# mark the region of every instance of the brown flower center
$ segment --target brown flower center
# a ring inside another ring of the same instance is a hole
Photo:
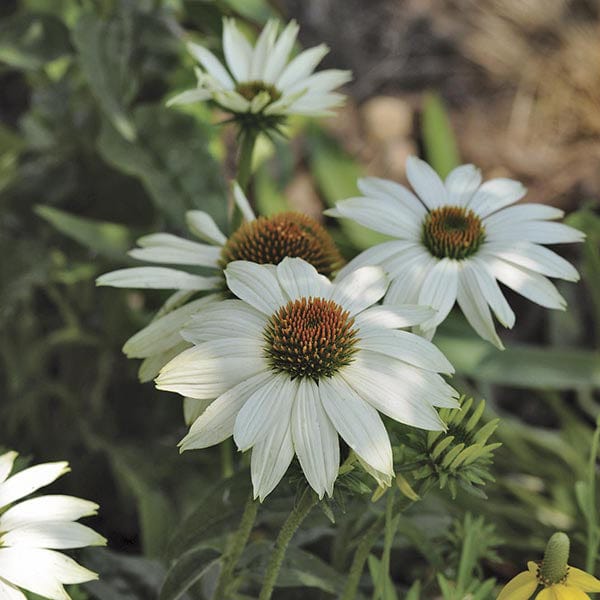
[[[463,259],[476,253],[485,238],[485,230],[479,216],[469,209],[455,206],[444,206],[431,210],[428,214],[423,224],[422,241],[432,255],[441,258]]]
[[[276,312],[269,321],[264,331],[265,347],[265,354],[273,370],[288,373],[292,379],[299,377],[309,377],[316,381],[323,377],[331,377],[342,367],[351,363],[357,350],[356,346],[358,330],[354,328],[354,319],[339,305],[331,300],[310,297],[291,301]]]
[[[270,97],[270,103],[279,100],[281,97],[281,92],[272,85],[261,81],[250,81],[248,82],[238,83],[235,89],[235,91],[245,98],[246,100],[251,101],[261,92],[267,92]]]
[[[286,257],[299,257],[310,263],[322,274],[328,277],[341,266],[343,260],[332,239],[323,227],[312,218],[300,213],[287,212],[268,217],[260,217],[255,220],[242,224],[239,229],[232,234],[222,250],[220,264],[223,269],[230,262],[236,260],[245,260],[261,264],[278,264]]]

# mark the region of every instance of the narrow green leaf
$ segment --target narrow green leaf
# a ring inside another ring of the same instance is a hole
[[[451,124],[443,102],[437,94],[429,93],[425,99],[422,116],[422,131],[425,148],[425,153],[428,161],[431,165],[442,178],[446,177],[451,170],[460,164],[460,157]]]
[[[209,570],[217,565],[219,554],[216,550],[208,548],[201,548],[191,551],[185,554],[171,566],[167,574],[159,596],[159,600],[178,600],[195,584],[200,581]]]

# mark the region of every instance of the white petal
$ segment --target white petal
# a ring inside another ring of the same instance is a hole
[[[308,482],[321,499],[326,492],[332,497],[334,484],[339,468],[339,442],[337,433],[325,411],[321,403],[317,384],[310,379],[304,378],[299,383],[298,389],[292,410],[292,438],[296,454]]]
[[[225,273],[228,286],[237,297],[246,302],[256,309],[270,316],[280,307],[287,303],[275,274],[265,265],[260,265],[246,261],[232,261],[226,266]]]
[[[401,239],[418,240],[421,232],[421,223],[406,211],[399,202],[389,199],[354,197],[336,203],[336,208],[339,214],[373,230]]]
[[[453,169],[446,178],[445,185],[448,195],[448,203],[455,206],[466,206],[481,183],[481,171],[471,164],[466,164]]]
[[[400,252],[385,261],[384,268],[392,279],[402,279],[402,280],[415,278],[415,281],[422,281],[425,275],[424,270],[428,270],[434,266],[437,262],[428,251],[420,244],[408,241]],[[413,275],[412,272],[416,269],[417,273]]]
[[[493,276],[501,282],[523,296],[536,303],[547,308],[564,310],[566,306],[566,301],[559,293],[555,286],[546,278],[528,269],[498,259],[486,259],[486,262]]]
[[[414,156],[409,156],[406,162],[406,175],[412,187],[420,198],[429,209],[433,209],[448,204],[447,192],[442,181],[435,171],[424,161]]]
[[[277,277],[282,289],[289,297],[292,300],[305,297],[322,298],[329,297],[331,288],[331,284],[327,278],[319,274],[313,266],[300,258],[294,258],[286,257],[277,267]]]
[[[227,391],[208,405],[202,413],[193,423],[189,432],[180,443],[181,451],[193,449],[205,448],[219,443],[233,435],[235,421],[240,410],[247,400],[258,390],[265,386],[274,375],[269,371],[265,371],[240,383]]]
[[[579,275],[576,269],[566,260],[554,252],[543,246],[524,241],[518,242],[511,242],[486,243],[482,248],[479,256],[483,259],[488,256],[497,256],[508,262],[524,267],[548,277],[554,277],[570,281],[579,281]]]
[[[140,247],[129,251],[129,255],[137,259],[149,262],[217,267],[220,256],[221,248],[192,241],[168,233],[158,233],[145,236],[136,241]]]
[[[159,374],[160,370],[174,358],[185,350],[191,346],[183,340],[180,343],[166,351],[151,356],[143,360],[138,370],[138,378],[141,383],[145,383],[151,381]]]
[[[436,265],[429,271],[423,282],[418,299],[418,304],[429,306],[437,311],[436,316],[430,321],[422,326],[425,329],[435,327],[444,321],[456,301],[456,295],[458,276],[458,263],[454,260],[445,258],[438,261]]]
[[[352,79],[351,72],[346,70],[331,69],[327,69],[311,75],[306,78],[300,80],[286,90],[286,94],[292,94],[304,90],[311,94],[319,93],[320,94],[326,94],[335,89],[343,85]]]
[[[211,97],[211,93],[205,89],[197,88],[187,90],[171,98],[167,101],[166,106],[169,107],[176,105],[184,105],[207,100]]]
[[[108,286],[122,288],[161,289],[195,290],[200,291],[217,289],[220,282],[220,277],[206,277],[190,274],[186,272],[174,269],[162,267],[135,267],[116,270],[97,277],[96,284],[100,286]]]
[[[205,48],[197,44],[189,42],[187,45],[188,50],[201,64],[212,77],[222,86],[227,90],[231,90],[235,87],[234,83],[226,69],[212,52]]]
[[[340,377],[322,378],[319,382],[319,389],[321,401],[324,408],[335,428],[348,445],[371,467],[384,474],[393,475],[393,464],[391,444],[386,430],[376,410],[355,393],[353,389]]]
[[[263,29],[256,43],[251,59],[249,75],[250,81],[263,80],[268,58],[272,55],[273,47],[277,34],[277,22],[274,20],[269,20]]]
[[[372,328],[361,328],[357,347],[386,355],[426,370],[449,374],[454,373],[454,368],[439,349],[428,341],[412,333],[390,329]]]
[[[184,351],[164,366],[156,380],[156,388],[199,399],[214,399],[239,383],[269,368],[256,341],[243,339],[238,340],[222,339],[207,342]]]
[[[457,296],[457,301],[467,320],[478,334],[484,339],[490,342],[500,349],[505,349],[496,332],[492,317],[487,303],[481,293],[474,277],[467,271],[463,270],[460,274],[458,283]]]
[[[435,316],[435,311],[431,308],[418,305],[395,305],[388,304],[381,306],[373,306],[362,312],[354,318],[359,330],[365,327],[380,327],[394,329],[414,326],[422,323],[430,319]]]
[[[286,427],[289,423],[292,404],[296,394],[297,382],[291,380],[287,374],[273,373],[267,382],[257,390],[249,397],[240,410],[236,419],[233,433],[235,442],[239,450],[245,451],[264,438],[271,429],[278,427]]]
[[[5,481],[0,485],[0,509],[15,501],[20,499],[53,482],[70,470],[67,462],[55,462],[36,465],[23,470],[12,476]]]
[[[525,196],[527,189],[520,182],[505,178],[497,178],[486,181],[482,184],[473,196],[467,206],[482,218],[484,218],[496,211],[516,202]]]
[[[267,322],[265,316],[240,300],[228,299],[211,305],[190,319],[186,326],[181,332],[183,338],[195,344],[200,344],[207,341],[228,338],[243,338],[255,340],[256,345],[262,345],[263,332]]]
[[[207,241],[220,246],[224,245],[227,241],[226,237],[222,232],[212,217],[206,212],[198,210],[186,211],[186,223],[190,231],[202,240]]]
[[[244,113],[249,111],[250,106],[250,102],[236,91],[231,90],[225,91],[220,90],[218,91],[213,91],[212,98],[217,104],[224,108],[236,113]]]
[[[271,53],[267,58],[266,66],[264,70],[263,81],[270,83],[276,82],[286,63],[296,40],[299,29],[299,27],[293,19],[286,27],[279,37]]]
[[[427,213],[425,206],[409,189],[402,185],[392,181],[380,178],[372,177],[358,179],[358,188],[365,196],[383,199],[393,199],[401,202],[403,209],[410,212],[412,217],[422,223]]]
[[[235,180],[232,185],[233,188],[234,198],[236,205],[242,214],[245,220],[249,222],[255,220],[255,215],[251,207],[249,202],[239,184]]]
[[[27,600],[26,596],[20,591],[15,587],[5,581],[0,580],[0,600]]]
[[[202,400],[186,397],[183,400],[183,415],[185,424],[189,427],[203,414],[206,409],[214,400]]]
[[[290,423],[281,423],[271,429],[266,436],[252,448],[251,465],[251,475],[255,500],[258,496],[261,502],[274,489],[286,472],[294,455]]]
[[[45,495],[18,503],[9,508],[0,518],[0,531],[8,531],[20,526],[41,521],[74,521],[84,517],[97,514],[98,505],[92,502],[71,496],[57,495]]]
[[[252,47],[246,38],[237,28],[235,20],[225,18],[223,21],[223,49],[228,68],[238,82],[243,82],[248,80],[249,74],[250,59],[252,54]]]
[[[14,451],[10,451],[0,455],[0,484],[6,480],[13,468],[14,462],[18,455],[18,453]]]
[[[541,221],[525,221],[503,226],[486,226],[486,240],[490,242],[525,241],[542,244],[547,244],[570,243],[581,242],[585,239],[585,235],[580,231],[564,224],[560,223]]]
[[[526,203],[507,207],[483,219],[484,226],[499,227],[506,226],[511,227],[513,224],[525,221],[555,219],[562,218],[565,213],[561,210],[544,204]]]
[[[347,368],[342,371],[342,376],[355,393],[376,409],[397,421],[419,428],[438,431],[446,428],[430,402],[426,380],[420,383],[416,380],[420,374],[418,370],[399,364],[395,366],[396,373],[401,374],[402,379],[385,372],[384,366],[386,359],[382,357],[371,360],[367,359],[368,353],[361,353],[357,359]]]
[[[90,528],[79,523],[48,520],[41,522],[28,523],[9,531],[1,536],[1,542],[4,546],[55,549],[66,549],[90,546],[106,545],[106,539]]]
[[[485,262],[477,257],[473,257],[469,260],[464,260],[463,269],[470,272],[474,276],[478,288],[486,301],[490,306],[500,323],[506,327],[513,328],[515,321],[515,315],[504,296],[494,277],[490,273]],[[471,289],[475,290],[475,282],[471,282]]]
[[[295,83],[311,74],[315,68],[325,55],[329,52],[329,48],[324,44],[311,48],[302,52],[289,63],[278,78],[275,85],[279,90],[285,91]]]
[[[308,91],[292,103],[289,107],[286,112],[299,114],[312,115],[321,115],[326,116],[331,114],[330,109],[340,106],[345,102],[347,96],[337,93],[312,93]]]
[[[181,330],[193,314],[208,307],[218,301],[216,295],[211,295],[189,303],[168,313],[152,322],[129,339],[123,347],[123,351],[128,357],[145,358],[165,352],[182,342]]]
[[[364,266],[375,265],[380,265],[385,269],[386,263],[395,256],[402,252],[402,251],[415,245],[413,242],[395,240],[378,244],[360,253],[340,270],[335,279],[341,279],[352,271]]]
[[[379,301],[385,293],[389,282],[387,277],[381,267],[371,266],[363,267],[351,272],[339,281],[337,278],[331,289],[331,300],[339,304],[353,315],[357,314]]]

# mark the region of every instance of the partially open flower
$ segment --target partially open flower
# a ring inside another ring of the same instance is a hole
[[[290,22],[278,37],[278,21],[269,21],[260,34],[254,47],[238,29],[234,19],[223,19],[223,46],[225,65],[209,50],[197,44],[189,43],[188,50],[200,64],[202,68],[197,70],[197,88],[186,91],[172,99],[169,104],[182,104],[209,100],[233,115],[243,128],[264,131],[277,128],[289,114],[325,115],[343,102],[344,96],[332,91],[350,80],[350,72],[332,69],[314,73],[314,69],[327,53],[329,49],[323,44],[302,52],[292,60],[288,60],[300,29],[294,21]]]
[[[452,366],[435,346],[417,335],[397,330],[430,319],[431,310],[414,306],[376,306],[387,289],[387,279],[380,267],[364,267],[332,283],[301,258],[285,258],[276,268],[243,261],[230,262],[225,271],[229,288],[238,298],[216,303],[193,319],[181,334],[195,346],[177,356],[161,370],[156,387],[201,400],[212,401],[181,442],[182,450],[210,447],[232,436],[241,452],[252,449],[251,468],[255,495],[263,499],[276,487],[295,454],[309,483],[320,496],[332,493],[339,466],[338,433],[383,484],[390,485],[393,469],[391,443],[378,411],[402,423],[434,431],[446,428],[433,407],[457,407],[456,393],[438,373],[453,372]]]

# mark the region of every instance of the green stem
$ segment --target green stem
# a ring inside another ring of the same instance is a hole
[[[255,521],[258,510],[259,503],[254,500],[251,492],[247,501],[244,510],[238,529],[235,534],[230,540],[223,558],[223,563],[215,591],[213,595],[213,600],[227,600],[228,587],[232,580],[235,567],[247,543]]]
[[[283,562],[288,545],[296,531],[315,505],[317,504],[318,500],[311,490],[307,488],[302,495],[299,502],[294,508],[283,525],[278,536],[266,570],[263,583],[258,600],[270,600],[274,589],[281,566]]]
[[[221,462],[223,478],[227,478],[231,477],[234,473],[233,454],[233,449],[232,438],[230,437],[223,441],[220,446]]]
[[[587,472],[588,485],[587,494],[588,500],[587,521],[586,570],[589,573],[594,573],[600,544],[600,529],[597,522],[596,493],[596,464],[600,443],[600,417],[598,417],[595,431],[593,435]]]
[[[241,133],[241,145],[239,157],[237,177],[237,181],[243,191],[247,194],[247,190],[251,175],[252,161],[254,151],[254,147],[257,139],[257,133],[250,130],[246,130]]]

